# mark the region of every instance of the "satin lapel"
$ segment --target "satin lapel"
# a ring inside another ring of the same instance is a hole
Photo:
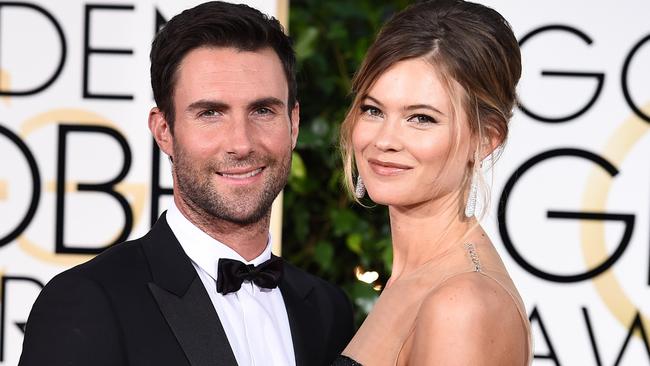
[[[296,361],[296,366],[309,366],[320,365],[319,360],[323,360],[323,353],[325,349],[326,341],[324,330],[320,317],[318,315],[318,308],[310,295],[313,288],[313,285],[306,282],[304,276],[300,274],[296,275],[297,271],[285,263],[285,273],[282,281],[279,286],[283,297],[288,316],[290,326]]]
[[[179,342],[192,366],[237,365],[235,358],[228,341],[227,337],[204,288],[204,287],[197,275],[183,297],[179,297],[165,290],[154,283],[149,283],[149,287],[171,329]]]
[[[202,283],[190,261],[170,229],[164,213],[151,230],[145,237],[143,248],[151,269],[153,280],[148,286],[162,313],[192,366],[212,366],[216,365],[237,366],[236,361],[224,330],[210,299]]]

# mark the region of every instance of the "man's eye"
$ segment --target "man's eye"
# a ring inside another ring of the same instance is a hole
[[[264,107],[260,108],[259,108],[255,111],[257,114],[264,115],[271,114],[274,112],[271,109]]]
[[[216,116],[220,113],[218,111],[214,110],[206,110],[199,113],[200,118],[201,117],[211,117]]]

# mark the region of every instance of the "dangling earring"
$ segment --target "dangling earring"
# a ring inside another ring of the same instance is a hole
[[[360,175],[359,174],[355,187],[355,196],[358,200],[364,197],[366,192],[366,189],[362,179]]]
[[[471,182],[465,209],[465,217],[469,218],[473,217],[475,214],[477,199],[478,181],[478,171],[477,167],[479,164],[477,163],[478,159],[478,151],[475,155],[475,158],[471,180]]]
[[[465,217],[469,218],[473,217],[475,214],[477,195],[477,174],[474,170],[471,180],[471,184],[465,209]]]

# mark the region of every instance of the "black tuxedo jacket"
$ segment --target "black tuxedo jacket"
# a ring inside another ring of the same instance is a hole
[[[197,366],[236,365],[235,358],[217,314],[202,283],[189,259],[174,236],[163,215],[148,234],[139,239],[114,246],[88,262],[59,274],[46,285],[33,306],[27,323],[22,353],[19,366],[128,366],[144,365]],[[297,366],[329,365],[342,350],[353,335],[352,311],[349,301],[340,289],[285,262],[285,273],[279,286],[285,303],[291,330]]]

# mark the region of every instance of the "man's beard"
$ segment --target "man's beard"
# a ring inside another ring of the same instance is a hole
[[[262,157],[254,155],[249,156],[244,159],[237,159],[227,158],[219,162],[212,162],[207,165],[199,165],[191,163],[191,158],[186,155],[183,149],[177,149],[174,159],[174,170],[176,177],[176,188],[181,197],[193,207],[199,208],[204,213],[196,212],[202,216],[207,213],[209,219],[218,219],[242,226],[253,224],[258,222],[269,215],[272,203],[286,184],[291,164],[291,149],[279,161],[267,156]],[[256,166],[266,166],[262,172],[264,180],[261,188],[237,187],[230,187],[219,190],[214,179],[217,171],[221,171],[237,167],[253,167]]]

